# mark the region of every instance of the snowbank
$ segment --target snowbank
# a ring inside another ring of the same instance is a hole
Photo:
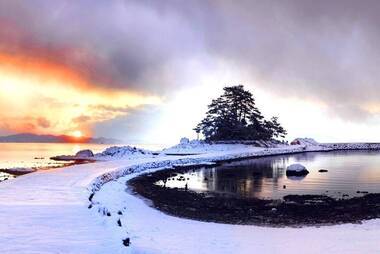
[[[134,159],[144,157],[153,157],[153,153],[151,151],[134,147],[128,146],[114,146],[106,149],[102,152],[95,155],[96,158],[101,159]]]
[[[172,147],[168,148],[162,150],[161,154],[165,154],[188,155],[197,154],[212,153],[225,151],[229,151],[245,149],[246,149],[253,146],[242,144],[213,144],[200,140],[190,140],[192,141],[184,140],[180,140],[182,141],[178,144]]]
[[[94,155],[92,151],[88,149],[84,150],[82,150],[77,152],[75,155],[77,157],[94,157]]]
[[[290,143],[295,144],[307,146],[319,146],[320,144],[318,142],[311,138],[297,138]]]
[[[65,161],[97,161],[110,160],[127,159],[131,159],[155,157],[151,151],[134,147],[128,146],[113,146],[108,148],[107,148],[102,152],[94,155],[91,150],[84,150],[80,151],[74,155],[62,155],[51,157],[52,160]]]

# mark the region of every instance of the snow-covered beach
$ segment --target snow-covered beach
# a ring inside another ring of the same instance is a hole
[[[206,145],[207,149],[194,145],[193,149],[185,145],[173,148],[170,152],[198,153],[194,155],[174,156],[126,153],[122,156],[101,156],[103,161],[99,162],[37,172],[0,183],[0,253],[212,253],[249,253],[253,252],[270,253],[379,253],[378,243],[380,230],[380,220],[365,221],[361,224],[349,224],[319,227],[289,228],[270,228],[254,226],[231,225],[201,222],[169,216],[149,206],[146,201],[126,191],[125,181],[143,173],[177,165],[208,163],[215,161],[248,157],[322,150],[327,151],[341,148],[338,144],[326,146],[315,143],[302,144],[275,148],[262,148],[243,145],[219,145],[215,148]],[[367,144],[351,144],[349,149],[369,149]],[[129,238],[131,243],[129,247],[123,246],[123,240]]]

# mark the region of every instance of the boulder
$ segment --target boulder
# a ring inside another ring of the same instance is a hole
[[[180,144],[184,144],[182,145],[190,143],[190,140],[188,138],[184,137],[182,139],[181,137]]]
[[[308,174],[309,172],[306,168],[306,167],[300,164],[293,164],[289,166],[288,166],[286,170],[286,175],[289,176],[304,176]]]
[[[94,155],[92,151],[88,149],[84,150],[82,150],[76,153],[75,157],[82,157],[80,158],[87,157],[94,157]]]

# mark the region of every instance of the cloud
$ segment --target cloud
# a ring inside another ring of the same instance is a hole
[[[368,110],[362,102],[379,104],[380,91],[378,82],[380,75],[378,68],[380,34],[378,30],[380,1],[308,1],[287,0],[281,1],[205,1],[106,1],[58,1],[36,0],[32,2],[22,1],[0,1],[0,51],[9,53],[27,55],[39,59],[47,59],[76,70],[94,86],[109,89],[123,89],[152,94],[166,95],[192,82],[178,82],[184,71],[191,71],[188,61],[196,61],[204,65],[217,66],[217,62],[224,61],[226,70],[235,68],[249,73],[260,88],[283,96],[298,97],[320,102],[326,105],[330,113],[343,118],[362,122],[362,115],[370,117],[378,113]],[[189,75],[195,84],[199,77]],[[108,109],[122,112],[128,109]]]
[[[93,128],[94,133],[98,136],[102,136],[106,137],[117,138],[125,141],[134,143],[145,142],[155,142],[158,140],[163,141],[162,137],[155,137],[157,139],[153,141],[153,137],[149,137],[148,133],[149,129],[154,129],[158,119],[157,119],[160,115],[162,113],[159,107],[149,105],[135,108],[128,111],[128,114],[119,115],[112,119],[101,121],[96,123]]]
[[[43,117],[39,117],[38,119],[37,117],[37,123],[39,127],[45,128],[45,129],[50,127],[51,125],[50,121],[47,119]]]
[[[86,115],[81,115],[72,119],[72,122],[77,123],[85,123],[91,120],[91,117]]]
[[[95,110],[99,110],[108,113],[127,113],[129,112],[131,108],[129,106],[121,107],[114,106],[110,105],[104,105],[101,104],[97,105],[91,105],[90,108]]]

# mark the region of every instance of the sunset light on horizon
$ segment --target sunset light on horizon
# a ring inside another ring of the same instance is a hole
[[[3,120],[0,124],[0,129],[6,133],[24,133],[68,135],[78,136],[77,128],[90,136],[92,135],[92,123],[106,121],[125,114],[129,110],[144,105],[157,105],[162,100],[156,96],[144,95],[140,93],[120,90],[112,90],[100,88],[81,76],[81,73],[61,65],[50,62],[45,59],[31,58],[23,56],[0,54],[0,109],[0,116]]]
[[[310,3],[278,3],[273,5],[264,2],[253,6],[248,0],[239,6],[225,1],[214,3],[165,4],[116,0],[107,4],[98,2],[88,5],[86,0],[76,4],[69,1],[50,2],[39,0],[33,4],[17,1],[5,1],[0,4],[0,124],[0,136],[21,133],[64,135],[80,130],[87,136],[103,136],[121,139],[128,142],[175,143],[182,137],[196,138],[193,129],[204,113],[210,100],[222,92],[224,86],[243,84],[251,91],[266,117],[280,116],[279,121],[289,129],[288,139],[305,136],[312,136],[321,141],[378,141],[376,134],[380,123],[380,109],[377,64],[377,37],[371,35],[372,24],[376,23],[377,15],[368,10],[363,18],[352,19],[350,14],[361,8],[352,3],[346,12],[334,1],[321,17],[310,10]],[[273,19],[267,19],[263,13],[276,13]],[[322,36],[317,36],[316,31],[323,31]],[[334,22],[337,15],[342,22]],[[310,22],[305,22],[303,12]],[[322,8],[323,4],[314,3]]]

